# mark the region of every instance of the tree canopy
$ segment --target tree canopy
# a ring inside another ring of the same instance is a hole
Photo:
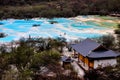
[[[0,8],[1,6],[0,14],[0,18],[25,18],[42,17],[52,18],[55,17],[69,17],[78,15],[82,14],[83,15],[88,15],[92,14],[93,16],[93,14],[102,15],[106,15],[116,13],[120,14],[120,10],[119,6],[120,8],[119,2],[120,4],[120,0],[0,0]]]

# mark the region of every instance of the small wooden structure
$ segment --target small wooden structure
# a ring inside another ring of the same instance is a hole
[[[62,61],[63,65],[62,63],[63,68],[71,67],[71,62],[73,62],[73,59],[72,61],[71,57],[64,56],[62,57]]]

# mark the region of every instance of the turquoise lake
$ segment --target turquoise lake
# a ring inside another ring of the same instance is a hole
[[[21,19],[13,19],[1,20],[0,23],[0,33],[4,33],[8,35],[7,36],[3,38],[0,38],[0,42],[9,42],[13,40],[18,40],[22,37],[28,37],[30,35],[33,37],[39,37],[48,38],[48,37],[52,38],[61,37],[65,37],[68,41],[71,40],[75,40],[81,38],[94,38],[102,36],[104,34],[100,34],[98,31],[97,33],[91,32],[91,28],[93,30],[103,30],[107,28],[105,28],[96,26],[96,25],[87,24],[83,22],[77,21],[66,18],[57,18],[49,19],[41,18],[39,19],[31,19],[27,20]],[[53,21],[56,23],[51,23]]]

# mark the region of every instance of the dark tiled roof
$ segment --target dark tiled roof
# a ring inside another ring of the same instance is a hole
[[[71,45],[72,48],[84,56],[87,56],[90,52],[91,51],[100,46],[100,44],[99,44],[94,41],[90,39],[87,39],[77,44]]]
[[[70,57],[64,56],[60,59],[64,62],[72,62],[73,61]]]
[[[97,52],[99,51],[92,52],[87,56],[90,58],[105,58],[108,57],[106,58],[116,57],[120,55],[118,53],[117,55],[114,51],[110,50],[106,50],[108,51],[101,51]]]
[[[106,50],[108,49],[104,50],[98,50],[100,49],[96,50],[95,49],[100,47],[101,45],[94,41],[90,39],[87,39],[77,44],[71,45],[72,48],[80,54],[86,57],[93,58],[106,58],[107,56],[107,58],[111,57],[115,57],[120,56],[120,54],[118,54],[111,50]],[[104,48],[104,47],[103,46],[103,48]],[[95,51],[94,52],[94,50],[95,50]]]

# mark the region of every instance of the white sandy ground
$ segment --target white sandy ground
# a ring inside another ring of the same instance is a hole
[[[70,18],[68,19],[74,20],[78,22],[80,21],[84,22],[87,21],[92,20],[95,21],[93,20],[100,22],[102,21],[98,19],[96,19],[93,17],[89,17],[85,18],[81,16],[76,16],[78,17]]]
[[[90,21],[101,22],[105,22],[103,21],[108,22],[114,22],[112,23],[116,22],[112,20],[104,20],[104,19],[93,16],[87,16],[87,18],[82,16],[79,16],[70,18],[69,19],[77,21],[77,22],[82,21],[83,22]],[[120,22],[119,20],[118,20],[117,21],[119,24]]]

